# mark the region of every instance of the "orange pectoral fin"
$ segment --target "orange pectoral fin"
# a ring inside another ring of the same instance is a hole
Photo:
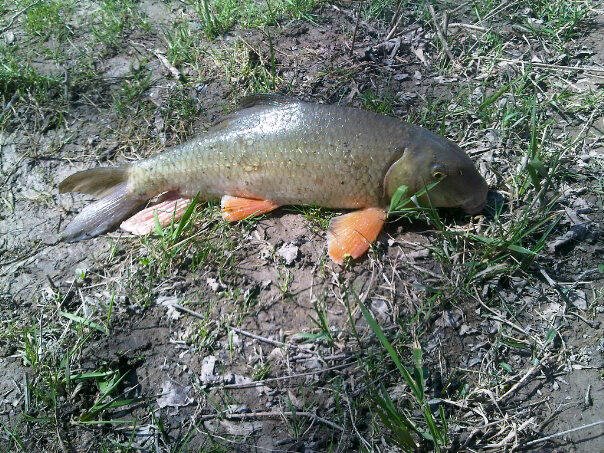
[[[221,198],[221,205],[222,217],[229,222],[239,221],[250,217],[259,215],[270,212],[279,207],[279,205],[267,200],[262,200],[243,198],[226,195]]]
[[[180,219],[186,210],[191,200],[187,198],[182,198],[172,194],[168,194],[168,199],[148,207],[121,223],[120,228],[135,235],[143,235],[151,233],[155,230],[155,220],[156,216],[161,226],[164,227],[168,225],[173,221]]]
[[[336,217],[331,220],[327,235],[328,253],[331,259],[338,264],[342,264],[346,256],[351,256],[354,260],[366,253],[370,246],[377,238],[383,227],[386,217],[386,213],[383,209],[375,208],[367,208]]]

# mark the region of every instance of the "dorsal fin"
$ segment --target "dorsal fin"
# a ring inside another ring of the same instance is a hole
[[[302,102],[302,101],[292,97],[280,94],[255,94],[253,95],[249,95],[242,98],[237,102],[237,106],[238,110],[243,109],[260,106],[271,106]]]
[[[210,125],[210,130],[219,130],[228,127],[232,121],[240,117],[241,112],[249,108],[267,106],[274,106],[290,104],[304,102],[292,97],[279,94],[255,94],[246,96],[237,101],[235,110],[225,116],[220,117]]]

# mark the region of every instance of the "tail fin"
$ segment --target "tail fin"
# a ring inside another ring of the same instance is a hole
[[[59,185],[59,193],[74,192],[84,193],[100,197],[104,196],[111,192],[115,186],[126,181],[128,177],[130,166],[125,166],[116,167],[102,167],[81,171],[71,175],[62,181]]]
[[[146,201],[133,194],[128,187],[127,182],[129,167],[118,167],[116,168],[97,168],[76,173],[67,178],[59,184],[59,193],[75,191],[100,196],[99,200],[87,206],[70,222],[61,235],[62,239],[70,242],[77,241],[97,236],[111,229],[134,212],[139,207]]]

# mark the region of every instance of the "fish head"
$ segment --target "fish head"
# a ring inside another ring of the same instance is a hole
[[[432,186],[426,195],[419,198],[419,202],[423,205],[431,205],[435,207],[459,207],[469,214],[478,214],[485,206],[488,189],[487,183],[477,170],[469,156],[455,144],[445,138],[430,132],[422,128],[418,128],[417,132],[412,136],[401,157],[391,165],[384,179],[384,187],[385,195],[389,200],[401,185],[407,186],[410,194],[414,194],[424,188]]]

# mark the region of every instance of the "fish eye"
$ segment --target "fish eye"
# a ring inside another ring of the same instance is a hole
[[[436,165],[432,167],[432,177],[437,180],[439,180],[443,179],[446,175],[446,171],[443,167],[439,165]]]

